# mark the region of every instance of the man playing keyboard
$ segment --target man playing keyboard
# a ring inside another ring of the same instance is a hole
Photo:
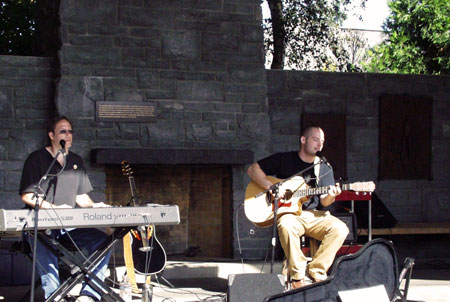
[[[36,205],[36,199],[33,198],[36,186],[51,164],[60,149],[64,149],[65,157],[59,152],[57,161],[49,173],[55,175],[61,172],[57,177],[49,177],[41,183],[38,200],[41,209],[85,207],[108,207],[102,202],[96,203],[92,201],[88,194],[93,189],[86,172],[82,158],[69,150],[73,142],[73,131],[72,124],[67,117],[56,117],[49,122],[48,132],[49,143],[46,147],[31,153],[26,160],[23,168],[19,194],[27,207],[32,208]],[[51,250],[38,241],[36,257],[37,263],[37,270],[41,278],[43,291],[46,299],[59,288],[60,282],[58,268],[58,258]],[[81,250],[87,250],[91,255],[103,242],[107,236],[101,230],[90,228],[83,228],[79,229],[64,229],[52,230],[51,236],[62,242],[70,242],[76,245]],[[100,301],[101,297],[92,287],[84,282],[77,302],[85,302]],[[110,257],[110,251],[96,267],[95,275],[103,281]],[[32,236],[28,236],[31,244],[33,240]]]

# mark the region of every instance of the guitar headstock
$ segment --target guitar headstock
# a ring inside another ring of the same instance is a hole
[[[371,181],[369,182],[357,182],[349,184],[350,190],[358,192],[373,192],[375,189],[375,183]]]
[[[129,164],[126,160],[124,160],[121,162],[122,166],[122,172],[124,176],[131,177],[133,174],[133,172]]]

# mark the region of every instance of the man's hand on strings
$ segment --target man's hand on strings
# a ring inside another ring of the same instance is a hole
[[[342,191],[341,187],[339,183],[335,183],[337,184],[333,186],[334,185],[329,186],[328,192],[327,192],[329,196],[333,197],[333,198],[342,193]]]

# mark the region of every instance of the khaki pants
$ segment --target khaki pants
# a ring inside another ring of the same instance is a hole
[[[349,232],[345,223],[333,216],[327,211],[317,211],[303,210],[301,215],[285,214],[278,219],[277,225],[281,244],[288,262],[288,272],[291,279],[301,280],[305,277],[306,271],[316,281],[320,281],[327,278],[327,272],[334,260],[336,253],[342,245]],[[306,258],[301,250],[300,237],[304,235],[319,240],[321,244],[312,256],[313,260],[307,265]]]

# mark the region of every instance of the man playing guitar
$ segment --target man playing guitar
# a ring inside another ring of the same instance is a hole
[[[253,163],[248,169],[247,173],[253,181],[264,190],[270,190],[273,184],[269,175],[273,175],[281,179],[286,179],[299,172],[306,169],[302,176],[307,185],[314,187],[319,186],[328,187],[324,194],[307,198],[301,202],[299,212],[288,212],[278,216],[277,225],[280,241],[288,262],[288,270],[290,286],[293,289],[306,285],[310,280],[314,282],[321,281],[327,278],[327,272],[333,262],[336,253],[342,245],[349,231],[345,223],[330,214],[325,208],[334,203],[336,196],[342,192],[339,184],[335,184],[333,170],[331,166],[317,160],[316,153],[322,150],[325,138],[323,130],[319,127],[313,127],[304,128],[300,136],[300,151],[277,153]],[[321,241],[320,247],[313,256],[313,260],[307,265],[306,258],[301,249],[300,238],[303,234]],[[288,200],[292,192],[287,192],[281,185],[279,195],[281,202]]]

